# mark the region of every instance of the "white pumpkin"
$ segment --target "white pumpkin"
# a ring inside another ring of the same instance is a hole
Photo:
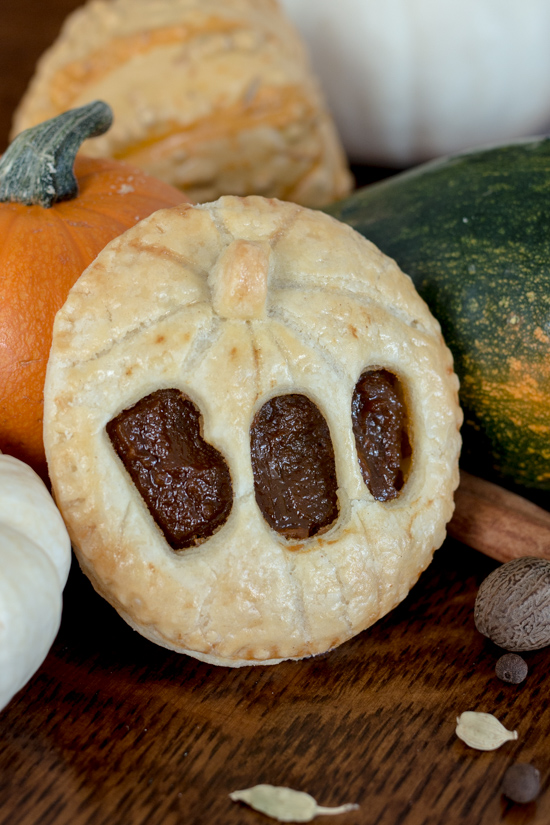
[[[312,55],[313,66],[320,79],[348,154],[355,161],[402,166],[485,143],[496,142],[541,132],[550,121],[550,4],[544,0],[338,0],[282,0],[283,6],[304,37]]]
[[[44,660],[58,631],[62,608],[62,592],[69,572],[71,557],[70,539],[60,514],[44,483],[28,465],[11,456],[0,454],[0,708],[4,707],[32,676]]]

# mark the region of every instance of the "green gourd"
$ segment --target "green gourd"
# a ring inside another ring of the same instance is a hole
[[[454,356],[456,371],[461,381],[460,398],[465,414],[462,466],[480,475],[522,489],[550,491],[550,139],[540,138],[440,158],[361,189],[325,210],[350,225],[392,257],[409,276],[441,325],[444,336]]]

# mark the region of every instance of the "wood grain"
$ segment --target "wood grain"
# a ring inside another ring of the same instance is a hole
[[[108,822],[123,825],[223,822],[227,825],[266,822],[265,818],[228,800],[229,792],[260,782],[286,785],[310,792],[324,806],[356,801],[361,809],[345,815],[341,822],[384,825],[534,823],[550,822],[550,709],[547,699],[548,650],[526,655],[531,673],[519,687],[501,683],[493,673],[499,651],[474,630],[473,607],[477,588],[496,563],[449,539],[403,604],[369,630],[323,657],[271,667],[233,669],[212,667],[152,645],[129,629],[112,609],[95,594],[78,569],[73,569],[66,593],[62,629],[43,667],[0,716],[3,748],[0,755],[1,825],[94,825]],[[507,727],[518,730],[519,739],[492,753],[475,752],[455,737],[455,717],[464,710],[492,711]],[[534,762],[543,777],[543,791],[537,802],[524,807],[506,803],[498,790],[504,770],[516,760]]]
[[[473,608],[478,585],[498,563],[449,538],[404,603],[372,628],[324,657],[276,666],[238,669],[215,668],[154,646],[132,631],[94,591],[75,565],[67,585],[62,626],[52,650],[38,673],[0,714],[0,825],[244,825],[269,822],[265,817],[229,800],[229,792],[260,782],[287,785],[311,793],[323,806],[357,801],[360,809],[329,821],[366,825],[546,825],[550,820],[550,710],[548,702],[549,650],[526,654],[530,672],[523,685],[505,685],[493,675],[499,651],[474,629]],[[0,32],[0,140],[5,148],[12,112],[42,50],[49,44],[77,0],[22,0],[3,5]],[[471,750],[454,735],[455,717],[464,710],[492,711],[507,727],[518,729],[518,739],[489,754]],[[498,789],[505,770],[514,760],[531,761],[541,771],[542,793],[537,801],[523,806],[507,803]],[[474,513],[480,501],[474,496],[465,507]],[[362,182],[369,179],[369,170],[362,170]]]

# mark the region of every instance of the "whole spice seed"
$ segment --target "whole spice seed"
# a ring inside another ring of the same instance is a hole
[[[510,800],[517,803],[527,803],[533,801],[538,795],[540,791],[540,773],[533,765],[526,763],[516,763],[508,768],[504,775],[502,783],[502,793]]]
[[[457,718],[456,734],[466,744],[473,748],[486,751],[495,750],[507,741],[518,739],[517,731],[508,731],[492,714],[472,711],[466,711]]]
[[[525,680],[528,673],[528,666],[524,659],[517,654],[511,653],[507,653],[499,658],[496,663],[495,672],[498,678],[505,682],[513,684],[518,684]]]
[[[228,795],[234,801],[242,801],[254,809],[282,822],[308,822],[318,815],[330,815],[339,814],[358,809],[358,805],[350,803],[338,807],[330,808],[317,805],[315,799],[306,793],[285,787],[279,787],[266,784],[260,784],[250,788],[236,791]]]

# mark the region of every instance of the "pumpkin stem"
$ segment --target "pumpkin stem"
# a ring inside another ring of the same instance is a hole
[[[78,185],[73,169],[76,154],[84,140],[103,134],[112,125],[113,113],[108,104],[102,101],[95,101],[86,105],[65,112],[18,134],[0,159],[0,202],[16,202],[26,205],[38,205],[47,209],[57,202],[76,198],[78,194]]]

